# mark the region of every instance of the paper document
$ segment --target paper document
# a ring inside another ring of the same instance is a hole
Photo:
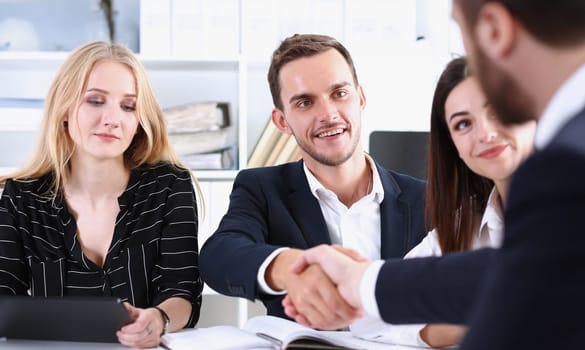
[[[173,350],[197,349],[216,350],[252,349],[366,349],[366,347],[356,345],[347,338],[339,337],[330,332],[323,332],[315,330],[285,319],[271,316],[258,316],[248,320],[242,329],[231,326],[219,326],[181,331],[176,333],[171,333],[164,336],[166,345]]]

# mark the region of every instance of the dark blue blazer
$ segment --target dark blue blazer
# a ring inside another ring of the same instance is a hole
[[[450,255],[443,258],[411,259],[412,261],[389,261],[383,266],[376,285],[376,297],[383,318],[389,322],[448,322],[469,323],[470,329],[460,349],[583,349],[585,345],[585,207],[585,109],[571,119],[545,148],[536,152],[517,170],[510,187],[509,199],[505,211],[505,234],[502,248],[498,250],[486,250]]]
[[[278,247],[291,247],[304,249],[321,244],[332,244],[318,201],[311,192],[303,168],[302,161],[276,166],[241,170],[234,181],[228,212],[222,219],[217,230],[205,243],[201,250],[199,260],[201,275],[205,282],[216,291],[231,296],[262,300],[270,315],[285,317],[281,304],[282,296],[267,295],[260,292],[257,283],[257,273],[262,262]],[[384,199],[380,206],[381,226],[381,258],[402,257],[426,235],[424,223],[424,199],[425,183],[418,179],[386,170],[376,164],[384,190]]]

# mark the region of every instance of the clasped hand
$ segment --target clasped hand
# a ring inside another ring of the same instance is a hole
[[[297,322],[310,327],[326,330],[331,330],[346,327],[356,319],[363,316],[359,294],[359,285],[363,273],[369,264],[368,260],[360,256],[356,251],[338,246],[321,245],[298,253],[290,269],[293,280],[287,283],[287,294],[282,303],[286,314]]]

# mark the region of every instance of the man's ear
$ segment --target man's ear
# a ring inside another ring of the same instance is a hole
[[[475,32],[476,45],[492,60],[498,60],[506,57],[511,53],[515,46],[518,33],[518,22],[511,14],[508,9],[499,3],[495,2],[488,2],[482,6],[479,12]]]
[[[283,133],[290,135],[292,134],[292,132],[289,127],[284,116],[284,114],[281,110],[277,108],[273,108],[271,116],[272,120],[272,121],[277,128]]]
[[[362,85],[358,85],[358,92],[360,100],[360,105],[362,110],[365,108],[366,104],[366,100],[365,93],[364,93]]]

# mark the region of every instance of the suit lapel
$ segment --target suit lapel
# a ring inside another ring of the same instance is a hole
[[[331,244],[331,242],[325,221],[322,214],[320,206],[316,198],[312,194],[303,169],[303,163],[302,160],[292,164],[288,182],[290,190],[289,199],[289,209],[307,243],[307,247],[312,247],[321,244]]]
[[[396,257],[402,257],[407,253],[408,241],[411,234],[408,223],[410,214],[408,205],[400,199],[401,190],[390,173],[386,170],[382,168],[376,163],[377,167],[384,190],[384,199],[380,205],[381,231],[381,258],[386,259]]]

